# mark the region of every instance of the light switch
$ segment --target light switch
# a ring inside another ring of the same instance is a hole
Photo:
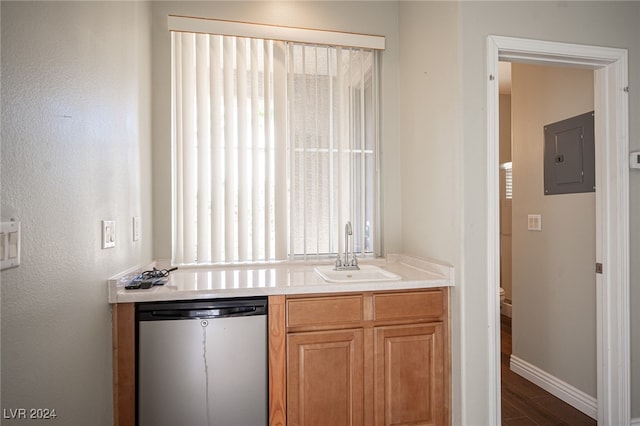
[[[115,221],[111,220],[102,220],[102,248],[104,249],[111,248],[115,247],[116,243]]]
[[[132,226],[133,232],[133,236],[132,234],[133,241],[137,241],[140,240],[141,228],[141,220],[139,216],[134,216],[132,222],[133,222]]]
[[[5,269],[19,266],[20,264],[21,245],[20,222],[16,221],[10,221],[0,223],[0,269],[4,270]]]
[[[8,256],[6,256],[10,259],[16,259],[18,255],[19,236],[17,231],[13,232],[9,232],[8,237]]]

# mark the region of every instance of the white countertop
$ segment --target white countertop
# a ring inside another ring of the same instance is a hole
[[[373,264],[401,276],[401,280],[389,281],[337,283],[325,282],[314,270],[315,266],[330,263],[303,263],[291,262],[246,265],[198,267],[184,267],[171,272],[167,278],[166,284],[148,289],[126,290],[125,285],[139,272],[157,267],[162,270],[165,266],[159,262],[131,269],[108,279],[109,303],[120,303],[177,300],[185,300],[232,297],[275,295],[393,290],[454,286],[454,268],[438,261],[394,254],[390,254],[384,259],[361,260],[360,264]]]

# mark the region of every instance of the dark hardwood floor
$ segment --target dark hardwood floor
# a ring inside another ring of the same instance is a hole
[[[512,372],[509,368],[509,357],[512,351],[511,341],[511,319],[505,316],[501,316],[501,353],[502,359],[501,366],[502,380],[501,384],[502,398],[502,425],[596,425],[597,421],[562,401],[543,389]]]

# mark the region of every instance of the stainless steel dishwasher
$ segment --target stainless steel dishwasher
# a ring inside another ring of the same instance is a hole
[[[268,420],[267,298],[220,299],[203,301],[138,303],[136,307],[137,341],[137,419],[140,426],[267,426]]]

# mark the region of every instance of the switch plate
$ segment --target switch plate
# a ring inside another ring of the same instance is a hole
[[[113,248],[116,244],[115,221],[111,220],[102,220],[102,249]]]
[[[636,151],[637,152],[631,152],[630,155],[630,168],[635,169],[640,169],[640,152]]]
[[[20,266],[21,242],[21,229],[20,222],[16,221],[10,221],[0,223],[0,245],[2,246],[0,249],[0,270]]]
[[[138,216],[134,216],[132,222],[133,236],[132,234],[133,241],[136,241],[140,240],[141,230],[141,218]]]

